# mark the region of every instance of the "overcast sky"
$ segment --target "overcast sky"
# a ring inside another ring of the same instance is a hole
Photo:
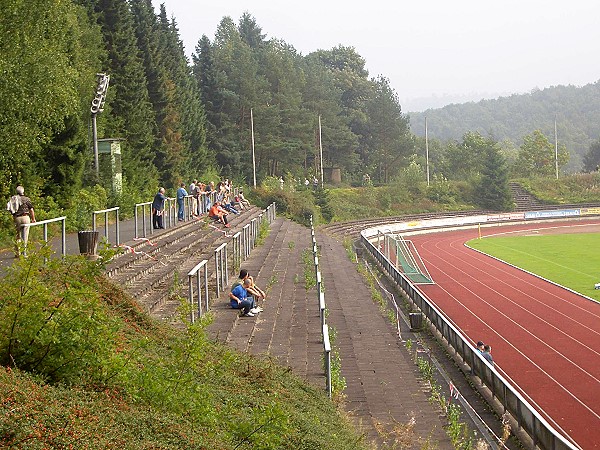
[[[437,97],[437,103],[464,101],[528,92],[533,89],[559,85],[583,85],[600,80],[600,0],[575,0],[556,2],[545,0],[395,0],[376,1],[306,0],[295,1],[259,0],[252,1],[230,0],[202,1],[194,0],[155,0],[155,7],[164,2],[168,14],[176,19],[188,56],[192,54],[200,37],[205,33],[212,41],[218,24],[224,16],[229,16],[237,23],[245,10],[253,16],[268,38],[278,38],[293,46],[304,55],[319,49],[329,49],[338,45],[351,46],[365,59],[370,76],[385,75],[398,94],[404,111],[416,111],[423,108],[422,98]]]

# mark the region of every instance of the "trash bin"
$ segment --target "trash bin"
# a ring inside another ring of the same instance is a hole
[[[98,243],[99,231],[78,231],[78,238],[80,254],[85,255],[90,259],[97,259],[98,257],[97,251]]]
[[[422,327],[423,320],[422,315],[422,313],[415,312],[413,313],[409,313],[409,318],[411,331],[417,331],[421,329]]]
[[[354,250],[358,258],[361,258],[363,255],[363,250],[364,248],[360,240],[353,243]]]

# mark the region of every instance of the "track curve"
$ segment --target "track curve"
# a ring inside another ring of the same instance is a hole
[[[465,242],[478,236],[475,230],[461,230],[411,236],[436,285],[419,285],[421,292],[443,311],[454,324],[474,342],[481,340],[492,345],[496,366],[549,422],[569,436],[583,449],[600,449],[600,304],[466,247]],[[556,224],[541,224],[537,223],[493,228],[494,232],[554,228]],[[594,221],[588,224],[597,227],[600,222]]]

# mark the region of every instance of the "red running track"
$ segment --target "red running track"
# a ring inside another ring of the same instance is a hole
[[[473,342],[480,340],[491,345],[496,367],[553,426],[585,450],[600,448],[600,304],[467,248],[463,243],[477,237],[477,230],[462,230],[411,236],[436,285],[422,285],[418,288]],[[555,223],[519,225],[481,229],[483,235],[515,230],[557,228]]]

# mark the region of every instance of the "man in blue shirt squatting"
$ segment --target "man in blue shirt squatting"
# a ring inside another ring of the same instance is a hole
[[[246,278],[240,283],[235,284],[229,295],[231,307],[235,309],[241,309],[240,316],[251,317],[262,311],[263,308],[257,307],[253,298],[248,296],[247,288],[251,286],[251,280]]]

